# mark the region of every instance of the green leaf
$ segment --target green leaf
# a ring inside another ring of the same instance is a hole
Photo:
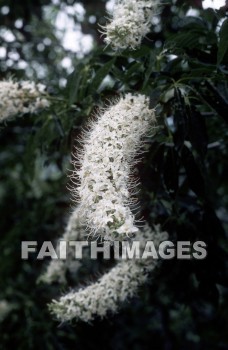
[[[83,70],[84,65],[81,63],[77,65],[74,71],[70,74],[68,78],[67,87],[69,90],[69,105],[71,105],[77,100],[77,96],[79,88],[79,87],[82,77],[81,71]]]
[[[132,62],[128,68],[125,74],[125,81],[128,81],[133,75],[138,74],[143,70],[143,67],[141,63],[137,62]]]
[[[153,71],[154,69],[155,71],[155,66],[156,56],[153,51],[150,54],[149,63],[148,67],[145,73],[145,77],[142,89],[145,89],[149,80],[150,76]]]
[[[189,186],[193,192],[194,191],[197,195],[197,196],[201,198],[205,198],[206,193],[205,188],[204,178],[200,169],[192,153],[188,148],[187,146],[183,145],[182,151],[181,152],[181,156],[182,160],[186,173],[189,185]]]
[[[203,18],[190,16],[186,16],[182,18],[181,18],[178,24],[180,28],[188,28],[192,30],[193,29],[198,29],[196,28],[203,29],[201,28],[206,29],[207,27],[207,22],[204,20],[201,19]]]
[[[169,193],[171,197],[175,197],[175,195],[178,189],[179,166],[179,164],[178,155],[176,151],[173,146],[172,148],[167,148],[167,152],[165,156],[164,165],[164,181],[166,188]]]
[[[220,64],[223,60],[226,54],[227,52],[228,54],[228,19],[226,19],[223,23],[220,30],[219,35],[220,40],[219,40],[217,58],[217,64]]]
[[[113,58],[113,59],[109,61],[105,64],[97,71],[95,76],[91,82],[90,88],[89,91],[91,93],[96,92],[103,80],[108,74],[110,71],[115,61],[115,58]]]
[[[142,57],[148,56],[150,54],[151,48],[147,46],[143,45],[140,45],[142,46],[138,49],[133,51],[134,50],[126,50],[121,53],[120,56],[129,58],[130,57],[136,59],[138,59]]]
[[[174,35],[171,35],[167,41],[167,42],[171,42],[177,47],[181,48],[185,48],[192,49],[196,47],[199,47],[200,43],[200,39],[203,37],[205,37],[202,30],[194,30],[196,29],[186,32],[181,32]]]

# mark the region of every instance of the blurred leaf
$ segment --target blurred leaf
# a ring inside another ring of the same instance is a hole
[[[196,47],[200,47],[200,38],[205,37],[204,32],[201,30],[190,30],[192,31],[184,32],[178,32],[177,34],[170,36],[170,37],[167,42],[173,42],[174,45],[181,48],[186,48],[191,49]]]
[[[144,82],[142,88],[143,91],[145,89],[150,78],[151,74],[155,68],[154,65],[156,60],[156,56],[154,52],[152,51],[150,54],[150,56],[148,62],[148,67],[146,71],[145,72],[145,77]]]
[[[205,154],[207,150],[208,139],[206,126],[205,122],[205,118],[201,115],[194,106],[191,106],[191,109],[189,113],[189,138],[193,146],[196,150],[201,156],[201,157],[205,156]]]
[[[204,198],[205,196],[205,188],[204,179],[191,151],[189,150],[187,146],[184,145],[181,152],[181,157],[183,164],[185,168],[188,181],[190,187],[200,198]]]
[[[216,111],[224,120],[224,121],[228,122],[228,104],[226,100],[221,94],[216,87],[211,81],[206,80],[205,83],[206,89],[197,90],[197,86],[195,87],[198,94],[203,97],[204,101]]]
[[[220,30],[219,35],[219,40],[217,58],[217,64],[219,64],[221,63],[228,52],[228,19],[226,19],[223,23]]]
[[[124,73],[124,77],[126,81],[131,78],[132,75],[137,74],[141,74],[143,70],[142,64],[138,62],[132,62],[129,66],[125,74]]]
[[[179,168],[179,164],[178,155],[174,148],[169,147],[165,156],[164,165],[164,181],[167,189],[170,195],[175,197],[176,193],[178,189]]]
[[[190,16],[185,16],[178,22],[180,29],[187,29],[194,30],[198,28],[201,30],[202,29],[206,29],[207,27],[207,22],[204,20],[201,19],[203,18]]]
[[[174,137],[174,142],[177,148],[180,148],[183,144],[185,140],[188,133],[188,116],[186,110],[185,101],[179,88],[175,88],[174,91],[175,104],[174,115],[174,124],[175,128]]]
[[[69,75],[67,83],[67,87],[66,87],[69,91],[69,105],[72,105],[77,99],[78,92],[80,85],[80,84],[82,77],[82,71],[84,67],[85,66],[81,63],[78,63],[80,64],[77,64],[75,70]]]
[[[104,78],[107,76],[111,69],[114,64],[115,60],[115,58],[113,58],[113,59],[104,64],[101,68],[96,71],[95,76],[92,80],[91,83],[89,90],[90,93],[97,92],[98,89]]]

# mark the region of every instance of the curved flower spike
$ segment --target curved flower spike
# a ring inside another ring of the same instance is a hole
[[[89,132],[86,133],[83,141],[84,145],[82,151],[78,151],[77,159],[74,163],[80,166],[80,170],[74,170],[73,181],[75,176],[79,179],[79,186],[73,189],[73,195],[79,197],[80,209],[80,213],[91,233],[108,240],[124,239],[138,231],[138,229],[135,224],[135,218],[132,211],[135,207],[135,202],[132,197],[137,184],[132,180],[131,175],[135,157],[139,152],[142,142],[142,137],[155,129],[154,125],[156,121],[154,109],[149,109],[149,98],[143,95],[134,95],[129,93],[124,97],[120,98],[118,102],[107,109],[101,114],[93,124]]]
[[[138,288],[146,281],[150,272],[156,268],[158,261],[151,258],[146,259],[121,261],[114,267],[100,278],[97,282],[77,291],[73,291],[61,297],[58,301],[54,300],[52,302],[49,306],[51,313],[53,313],[57,319],[63,322],[72,320],[73,319],[89,322],[98,316],[102,318],[106,316],[108,312],[116,313],[122,303],[137,293]],[[141,233],[135,238],[145,242],[149,239],[153,240],[156,247],[163,240],[167,239],[167,232],[161,232],[159,228],[155,226],[155,231],[152,231],[147,225]]]

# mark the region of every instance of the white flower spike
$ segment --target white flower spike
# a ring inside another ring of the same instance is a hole
[[[75,275],[81,266],[81,261],[76,260],[74,259],[75,251],[73,247],[68,250],[67,258],[66,260],[56,259],[51,260],[45,272],[38,278],[38,282],[43,282],[49,284],[54,282],[58,282],[66,285],[66,275],[67,271],[72,271]],[[66,228],[65,232],[62,237],[58,241],[58,243],[62,240],[67,242],[74,241],[83,241],[85,238],[85,226],[79,212],[77,207],[72,213],[69,218]],[[57,248],[59,246],[57,243]]]
[[[157,14],[158,2],[157,0],[121,0],[116,2],[110,22],[103,28],[103,32],[106,36],[105,41],[107,45],[111,45],[114,50],[135,49],[139,47],[143,38],[150,31],[151,23],[151,19]]]
[[[15,115],[21,115],[27,113],[35,113],[42,109],[49,107],[49,102],[46,97],[48,96],[45,92],[45,86],[42,84],[35,84],[34,82],[26,81],[16,82],[12,80],[5,81],[0,81],[0,122],[12,119]]]
[[[160,261],[149,258],[146,259],[121,261],[108,272],[101,277],[98,281],[84,288],[81,288],[77,291],[73,291],[61,297],[58,301],[54,300],[52,302],[49,306],[51,313],[53,313],[57,319],[63,322],[72,320],[73,319],[88,322],[93,321],[98,316],[102,318],[106,316],[108,312],[116,313],[123,302],[124,302],[136,294],[140,286],[145,283],[150,272],[153,271]],[[143,230],[136,235],[136,240],[140,240],[145,243],[149,239],[153,241],[157,248],[161,241],[166,240],[168,236],[166,232],[161,232],[157,225],[153,231],[146,225]]]
[[[118,102],[107,109],[101,114],[93,124],[89,132],[86,133],[83,141],[84,145],[83,150],[79,151],[76,158],[75,165],[80,165],[80,170],[74,170],[73,179],[79,180],[79,185],[76,189],[73,185],[73,195],[79,198],[80,211],[91,234],[109,240],[117,239],[121,240],[132,236],[138,229],[135,224],[135,217],[132,211],[135,206],[135,201],[132,197],[135,193],[136,185],[131,176],[135,157],[137,153],[142,145],[142,137],[155,129],[154,127],[156,120],[154,110],[149,108],[149,98],[143,95],[134,95],[129,93],[124,97],[120,98]]]

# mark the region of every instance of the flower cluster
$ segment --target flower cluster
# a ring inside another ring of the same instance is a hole
[[[142,138],[150,130],[152,131],[156,120],[154,110],[149,108],[149,99],[143,95],[133,95],[129,93],[124,97],[120,98],[118,102],[104,111],[93,124],[90,131],[85,134],[84,141],[84,146],[82,150],[78,152],[76,165],[80,164],[80,170],[74,172],[74,176],[78,176],[80,185],[75,189],[73,186],[73,194],[79,197],[80,211],[90,232],[103,238],[108,240],[112,240],[116,238],[123,239],[139,230],[135,225],[135,217],[132,212],[135,204],[133,197],[136,185],[132,178],[132,169],[135,157],[142,144]]]
[[[87,322],[91,321],[97,316],[102,318],[106,316],[108,312],[115,313],[123,302],[130,298],[137,293],[139,286],[146,282],[149,273],[154,270],[159,261],[148,258],[144,260],[131,260],[121,261],[108,272],[101,277],[98,281],[84,288],[81,288],[77,291],[73,291],[61,297],[58,301],[54,300],[52,302],[49,306],[51,312],[61,321],[68,321],[73,319],[80,320]],[[161,232],[158,225],[153,232],[147,225],[143,230],[135,236],[137,240],[141,239],[146,243],[146,239],[152,239],[155,245],[158,246],[161,241],[167,239],[167,232]]]
[[[74,253],[74,249],[72,248],[68,250],[67,259],[65,260],[57,259],[50,262],[45,272],[39,277],[38,282],[42,282],[50,284],[54,282],[58,282],[66,285],[66,275],[67,271],[73,271],[75,275],[81,266],[81,262],[73,259]],[[73,212],[69,218],[67,226],[64,234],[59,241],[62,240],[67,242],[73,240],[84,240],[85,230],[85,226],[82,221],[80,217],[78,207]]]
[[[28,113],[34,113],[41,109],[49,107],[49,102],[47,99],[47,95],[45,92],[45,86],[42,84],[36,84],[33,82],[28,81],[14,82],[12,79],[7,81],[0,81],[0,122],[7,120],[17,115]]]
[[[136,155],[139,154],[142,144],[142,137],[153,131],[156,120],[154,110],[149,108],[149,99],[143,95],[126,94],[113,105],[103,111],[92,124],[91,129],[84,134],[83,147],[78,152],[75,163],[76,167],[73,173],[73,182],[76,176],[79,180],[79,185],[76,189],[73,185],[73,194],[79,197],[79,206],[75,209],[70,218],[63,239],[67,241],[74,239],[83,240],[86,228],[100,236],[104,240],[125,239],[134,233],[134,239],[143,243],[140,247],[144,248],[147,241],[152,239],[156,246],[163,240],[167,238],[167,234],[161,231],[159,226],[155,226],[153,230],[146,224],[140,232],[135,223],[135,218],[133,213],[134,205],[132,189],[136,186],[132,178],[132,170]],[[93,320],[96,316],[105,317],[109,311],[115,313],[123,302],[137,293],[138,289],[147,279],[150,272],[158,265],[158,261],[149,257],[145,259],[123,260],[117,259],[116,264],[113,268],[103,275],[94,283],[62,296],[59,300],[53,300],[49,307],[51,312],[59,321],[68,321],[74,319],[88,322]],[[67,261],[55,260],[51,262],[41,280],[48,283],[58,280],[59,282],[66,283],[65,273],[73,263],[75,271],[79,270],[78,262],[73,261],[73,255],[69,252]],[[79,163],[80,169],[76,170]]]
[[[156,13],[158,2],[157,0],[119,0],[115,5],[111,21],[104,27],[105,41],[108,45],[110,44],[114,49],[119,50],[123,50],[128,48],[132,49],[136,49],[140,45],[143,38],[150,31],[151,19]]]

